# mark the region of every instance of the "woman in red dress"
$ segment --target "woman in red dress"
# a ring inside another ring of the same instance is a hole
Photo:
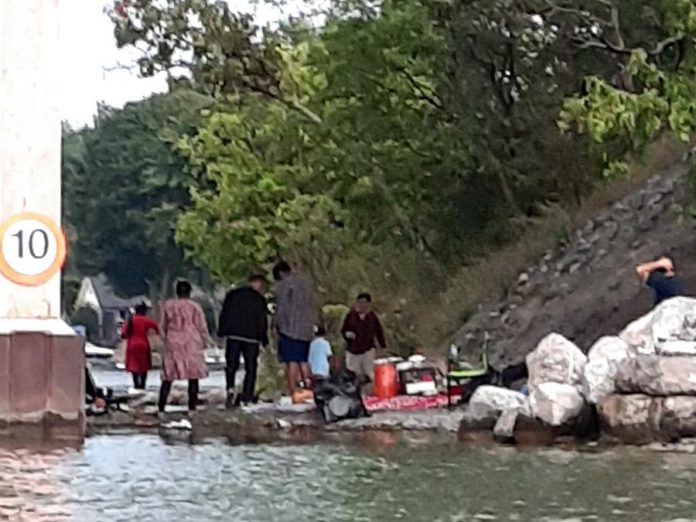
[[[122,334],[123,338],[127,339],[126,356],[126,370],[132,374],[133,380],[134,388],[145,390],[148,371],[152,368],[151,353],[151,349],[148,337],[148,333],[151,331],[158,334],[159,330],[157,323],[152,319],[147,316],[147,305],[143,303],[135,306],[135,313],[123,326]]]

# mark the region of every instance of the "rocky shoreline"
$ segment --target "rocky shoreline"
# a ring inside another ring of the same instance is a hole
[[[121,433],[127,430],[165,432],[177,429],[167,426],[186,417],[190,424],[185,428],[195,437],[222,436],[245,442],[262,441],[345,439],[367,434],[413,434],[434,435],[452,441],[480,444],[504,443],[522,446],[581,445],[601,446],[618,444],[651,445],[657,449],[696,449],[690,438],[696,438],[696,298],[674,298],[663,303],[648,314],[633,322],[617,335],[600,339],[584,354],[582,350],[559,334],[549,334],[527,357],[528,393],[494,386],[480,386],[465,407],[404,412],[377,412],[368,417],[325,424],[311,407],[283,410],[272,406],[249,410],[225,410],[223,390],[211,389],[202,393],[204,407],[189,420],[185,414],[186,390],[184,386],[173,389],[170,402],[181,411],[170,413],[163,422],[155,416],[155,393],[132,398],[126,410],[87,418],[87,434]]]

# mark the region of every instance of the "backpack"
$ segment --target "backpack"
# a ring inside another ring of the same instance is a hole
[[[346,419],[351,419],[369,416],[362,399],[361,390],[362,385],[355,373],[345,370],[327,379],[321,379],[316,382],[314,388],[314,398],[318,414],[327,423],[331,423]]]

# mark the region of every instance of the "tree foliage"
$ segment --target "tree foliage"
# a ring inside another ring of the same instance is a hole
[[[389,249],[415,249],[442,266],[457,266],[489,241],[503,241],[515,235],[513,223],[538,216],[549,200],[579,199],[598,178],[598,158],[576,140],[562,136],[555,123],[563,98],[579,84],[584,71],[569,71],[567,59],[575,50],[559,28],[547,29],[538,17],[543,7],[507,2],[428,3],[412,0],[405,2],[383,1],[378,9],[337,3],[318,32],[299,22],[283,27],[266,45],[276,45],[275,77],[282,96],[266,96],[251,87],[223,100],[197,137],[185,146],[192,161],[213,183],[213,190],[196,193],[194,209],[182,219],[178,237],[219,276],[310,246],[320,238],[342,252],[351,245],[381,245]],[[569,152],[577,156],[572,165],[558,159]],[[306,119],[307,111],[318,117]]]
[[[696,4],[683,0],[667,0],[641,5],[642,23],[635,21],[636,5],[628,2],[604,2],[604,11],[609,11],[611,17],[596,34],[586,38],[581,44],[593,50],[595,54],[614,57],[623,64],[621,74],[611,78],[603,78],[593,75],[587,76],[585,93],[568,98],[559,120],[563,130],[587,134],[596,142],[610,145],[612,154],[607,156],[607,167],[613,169],[620,168],[623,156],[628,150],[641,155],[656,137],[667,130],[683,141],[689,141],[696,124],[696,58],[693,53],[696,34]],[[597,12],[590,11],[582,14],[586,24],[600,16]],[[627,18],[631,24],[623,23]]]
[[[177,144],[181,136],[196,130],[201,110],[209,105],[210,99],[191,92],[176,92],[169,95],[158,95],[144,102],[134,103],[121,110],[102,108],[94,127],[75,132],[66,129],[63,146],[64,215],[73,252],[70,269],[74,272],[93,275],[104,271],[119,291],[128,294],[150,292],[156,295],[169,293],[171,278],[185,269],[183,250],[173,241],[178,214],[190,204],[189,187],[197,182],[190,173],[185,158],[178,152]]]
[[[193,260],[222,281],[236,280],[252,268],[264,267],[280,256],[295,259],[311,272],[328,299],[343,299],[359,280],[388,292],[394,302],[402,303],[423,280],[431,284],[419,292],[438,292],[449,273],[504,243],[513,241],[551,206],[576,206],[604,177],[603,169],[630,149],[641,150],[665,127],[686,138],[693,124],[693,6],[688,0],[605,0],[328,0],[322,18],[302,17],[262,28],[249,15],[236,12],[231,3],[200,0],[130,0],[118,2],[112,14],[118,45],[138,48],[143,53],[139,63],[142,75],[167,74],[172,86],[184,85],[216,101],[196,131],[178,141],[178,149],[198,181],[191,183],[191,200],[180,199],[176,238]],[[77,152],[85,144],[70,144]]]

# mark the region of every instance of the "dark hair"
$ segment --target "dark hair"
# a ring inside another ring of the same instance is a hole
[[[125,334],[124,338],[130,338],[133,333],[133,319],[135,315],[146,315],[148,308],[146,303],[142,302],[134,307],[134,314],[131,314],[128,319],[126,325]]]
[[[133,330],[133,315],[131,315],[128,319],[126,325],[125,333],[124,338],[128,339],[129,338],[131,337]]]
[[[291,266],[285,261],[280,260],[273,268],[273,276],[275,281],[281,281],[281,274],[293,272]]]
[[[252,273],[248,278],[248,283],[257,282],[266,283],[267,281],[266,276],[260,273]]]
[[[326,335],[326,329],[322,326],[321,325],[317,325],[316,327],[315,325],[315,335],[319,337],[322,337]]]
[[[358,295],[356,299],[357,300],[364,300],[371,304],[372,301],[372,297],[370,293],[366,292],[363,292],[359,294]]]
[[[192,290],[192,286],[187,280],[181,280],[176,282],[176,296],[180,298],[186,298],[190,297]]]

